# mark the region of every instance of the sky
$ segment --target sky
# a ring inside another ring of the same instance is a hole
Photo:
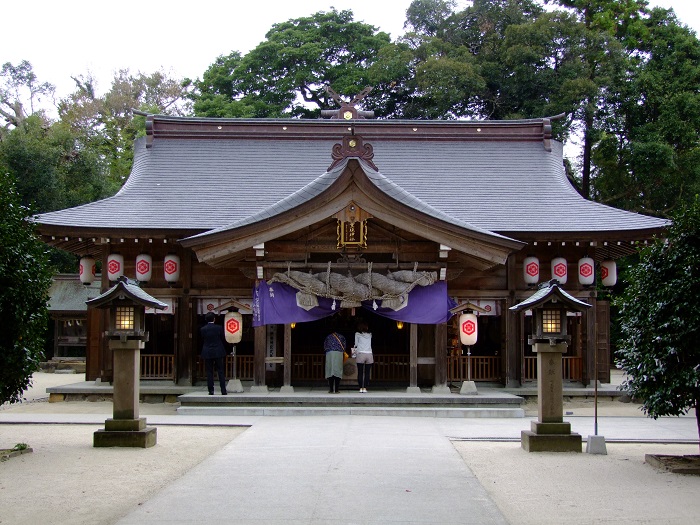
[[[0,55],[0,65],[9,62],[16,65],[22,60],[29,60],[40,82],[48,82],[56,86],[58,97],[66,96],[75,88],[71,76],[91,74],[97,81],[98,94],[108,90],[115,72],[122,69],[149,74],[161,69],[175,77],[198,78],[218,56],[239,50],[243,55],[265,39],[265,35],[273,24],[329,10],[333,5],[337,10],[352,9],[355,20],[370,24],[390,34],[392,40],[402,34],[406,11],[411,0],[217,0],[122,0],[118,2],[102,0],[9,0],[1,9],[6,31]],[[679,19],[700,34],[700,0],[651,0],[650,5],[673,7]],[[465,7],[468,0],[457,0],[458,7]]]

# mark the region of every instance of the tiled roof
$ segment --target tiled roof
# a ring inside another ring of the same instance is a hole
[[[87,228],[164,230],[201,232],[243,223],[301,202],[318,192],[329,180],[332,146],[341,140],[340,134],[336,139],[197,138],[157,137],[148,149],[144,139],[137,140],[132,174],[120,192],[113,197],[78,207],[39,215],[39,224]],[[379,174],[368,173],[377,185],[396,198],[432,210],[456,224],[507,235],[519,232],[587,232],[651,230],[667,226],[666,221],[616,209],[581,198],[566,179],[562,159],[562,144],[552,140],[552,151],[547,151],[541,141],[441,140],[431,137],[423,140],[382,139],[378,136],[370,140]]]

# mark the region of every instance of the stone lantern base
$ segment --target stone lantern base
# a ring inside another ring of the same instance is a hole
[[[148,448],[154,446],[157,441],[157,429],[154,427],[146,427],[146,418],[140,418],[136,419],[107,419],[105,422],[105,428],[96,431],[93,436],[93,447],[133,447]]]
[[[521,447],[528,452],[582,452],[582,439],[580,434],[572,433],[570,423],[566,422],[546,423],[532,421],[531,426],[531,431],[521,431]]]

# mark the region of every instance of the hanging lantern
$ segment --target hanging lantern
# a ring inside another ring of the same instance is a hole
[[[79,266],[79,274],[80,280],[83,284],[87,285],[92,284],[96,276],[96,267],[95,260],[90,257],[84,257],[80,259]]]
[[[578,263],[578,271],[579,281],[581,285],[586,286],[590,286],[594,284],[595,280],[595,264],[593,259],[587,256],[580,259]]]
[[[601,263],[601,279],[603,286],[612,287],[616,285],[617,279],[617,273],[616,262],[612,260],[606,260]]]
[[[533,256],[529,256],[524,259],[523,266],[523,272],[524,280],[527,285],[533,285],[537,284],[539,280],[540,268],[540,264],[538,258]]]
[[[224,322],[224,328],[226,341],[229,343],[236,344],[240,342],[242,338],[243,320],[242,315],[238,312],[230,312],[225,315]]]
[[[167,254],[164,260],[164,275],[166,282],[171,283],[178,282],[180,275],[180,260],[179,256],[172,254]]]
[[[139,254],[136,259],[136,279],[141,282],[146,282],[151,280],[152,274],[152,257],[147,254]]]
[[[551,273],[552,279],[556,279],[562,285],[567,283],[568,275],[568,267],[566,259],[562,257],[555,257],[551,262]]]
[[[107,269],[108,279],[111,281],[116,281],[124,275],[124,259],[122,255],[118,254],[110,254],[107,259]]]
[[[459,319],[460,333],[460,340],[462,345],[471,346],[476,344],[478,332],[477,317],[474,313],[461,314]]]

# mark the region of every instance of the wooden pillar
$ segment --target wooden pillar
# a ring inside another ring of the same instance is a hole
[[[518,326],[521,315],[509,310],[510,307],[516,304],[515,296],[516,286],[516,276],[515,255],[510,255],[507,261],[507,285],[509,294],[505,301],[505,308],[503,312],[503,317],[505,321],[505,330],[506,336],[504,357],[505,379],[505,386],[510,388],[522,386],[519,377],[519,370],[522,366]]]
[[[283,349],[283,385],[281,391],[284,393],[290,393],[294,391],[291,385],[292,360],[291,357],[291,324],[284,324]]]
[[[175,380],[178,385],[192,385],[194,381],[193,364],[195,357],[199,352],[199,348],[195,348],[193,336],[193,320],[192,299],[188,296],[182,296],[177,299],[175,345]]]
[[[409,385],[407,392],[421,393],[417,385],[418,379],[417,369],[418,363],[418,325],[412,322],[409,326]]]
[[[433,393],[449,393],[450,391],[447,385],[447,327],[446,323],[435,324],[435,382],[433,389]]]
[[[586,331],[587,335],[586,340],[583,381],[584,386],[589,386],[594,379],[596,344],[597,340],[596,325],[596,319],[597,301],[595,297],[592,297],[587,301],[593,306],[585,312],[586,322]]]
[[[266,387],[265,378],[266,337],[266,329],[265,325],[254,327],[254,352],[253,375],[253,387],[259,388]]]

